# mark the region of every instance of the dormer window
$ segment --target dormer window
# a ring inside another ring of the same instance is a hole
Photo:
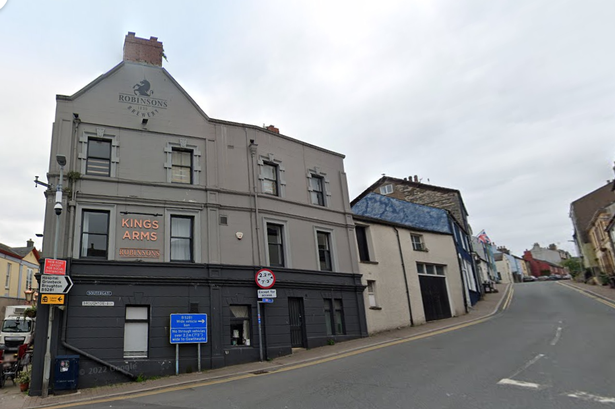
[[[387,184],[389,185],[381,186],[380,189],[380,194],[385,195],[387,195],[393,193],[393,185],[391,184]]]

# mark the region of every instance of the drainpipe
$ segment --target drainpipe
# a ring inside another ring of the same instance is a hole
[[[249,149],[251,157],[252,181],[256,223],[255,222],[256,235],[256,239],[258,259],[258,263],[259,267],[262,266],[260,243],[260,230],[259,215],[258,196],[256,178],[255,166],[254,161],[257,151],[258,144],[254,143],[254,139],[250,139]]]
[[[413,317],[410,298],[408,281],[407,278],[405,265],[403,255],[400,238],[398,228],[394,227],[396,234],[398,245],[399,250],[402,269],[405,285],[409,312],[410,316],[410,322],[411,326],[414,326]]]
[[[468,298],[469,292],[468,283],[466,282],[466,278],[464,275],[463,263],[463,259],[460,253],[458,251],[457,255],[460,272],[461,280],[463,287],[464,287],[462,292],[463,294],[464,308],[466,313],[469,313],[468,302],[467,296]]]

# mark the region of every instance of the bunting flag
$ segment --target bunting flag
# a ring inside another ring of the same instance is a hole
[[[492,243],[488,236],[487,235],[484,229],[478,234],[477,238],[478,240],[479,241],[486,244],[490,244]]]

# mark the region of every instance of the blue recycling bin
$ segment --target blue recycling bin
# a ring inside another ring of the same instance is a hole
[[[77,389],[79,372],[79,355],[61,355],[55,357],[54,384],[54,391],[67,390],[73,390]]]

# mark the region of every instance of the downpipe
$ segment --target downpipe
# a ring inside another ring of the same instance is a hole
[[[413,317],[410,298],[409,289],[405,265],[399,233],[398,228],[394,227],[396,234],[398,245],[399,250],[402,269],[404,279],[407,298],[408,308],[410,316],[410,322],[411,326],[414,326]]]

